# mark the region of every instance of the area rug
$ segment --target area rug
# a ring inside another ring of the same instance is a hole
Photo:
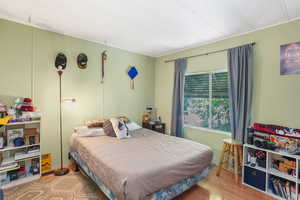
[[[53,176],[44,177],[38,180],[25,184],[8,189],[4,191],[4,199],[7,200],[108,200],[108,198],[99,190],[95,184],[82,174],[78,172],[71,172],[67,175],[59,177]]]

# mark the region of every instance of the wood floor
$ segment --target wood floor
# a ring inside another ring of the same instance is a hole
[[[195,186],[186,192],[175,199],[176,200],[273,200],[275,199],[268,196],[251,188],[245,186],[240,183],[236,184],[234,180],[233,173],[223,170],[218,178],[216,175],[216,166],[212,171],[210,175],[207,179],[200,182],[199,186]]]

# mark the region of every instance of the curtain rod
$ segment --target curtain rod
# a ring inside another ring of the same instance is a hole
[[[210,52],[201,54],[194,55],[185,57],[182,57],[182,58],[189,59],[191,58],[203,56],[217,53],[229,50],[229,49],[236,48],[236,47],[231,47],[233,48],[228,48],[220,50]],[[175,61],[178,59],[182,59],[180,58],[178,58],[176,59],[166,60],[165,63],[167,63]],[[248,43],[253,46],[254,45],[257,43],[253,42],[252,43]],[[240,45],[241,46],[236,46],[238,47],[243,46],[245,45]],[[244,44],[246,45],[248,44]]]

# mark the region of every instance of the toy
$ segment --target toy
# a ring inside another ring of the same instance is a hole
[[[24,112],[34,112],[35,109],[34,108],[32,105],[32,99],[28,98],[24,98],[23,103],[21,107],[21,111]]]
[[[2,104],[0,104],[0,118],[3,118],[7,116],[7,110],[6,105]]]
[[[253,167],[257,166],[256,165],[256,161],[257,157],[256,159],[255,154],[254,152],[250,152],[249,150],[247,161],[248,159],[248,164]]]
[[[18,137],[14,139],[13,142],[15,147],[23,146],[25,144],[24,139],[23,137]]]
[[[145,109],[144,114],[142,118],[143,123],[148,123],[152,120],[151,115],[152,117],[152,108],[146,108],[146,111]]]
[[[40,170],[39,165],[39,160],[37,159],[33,159],[31,162],[30,173],[34,174],[32,175],[38,174]]]

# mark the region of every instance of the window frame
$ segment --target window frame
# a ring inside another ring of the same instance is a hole
[[[228,69],[226,68],[223,68],[219,69],[206,71],[190,72],[184,74],[185,77],[191,75],[209,74],[209,119],[208,117],[209,123],[209,128],[202,127],[198,127],[187,124],[184,123],[184,127],[187,128],[189,128],[196,129],[213,133],[216,133],[223,134],[231,136],[232,134],[231,132],[219,130],[211,128],[212,109],[212,74],[215,73],[228,72]]]

